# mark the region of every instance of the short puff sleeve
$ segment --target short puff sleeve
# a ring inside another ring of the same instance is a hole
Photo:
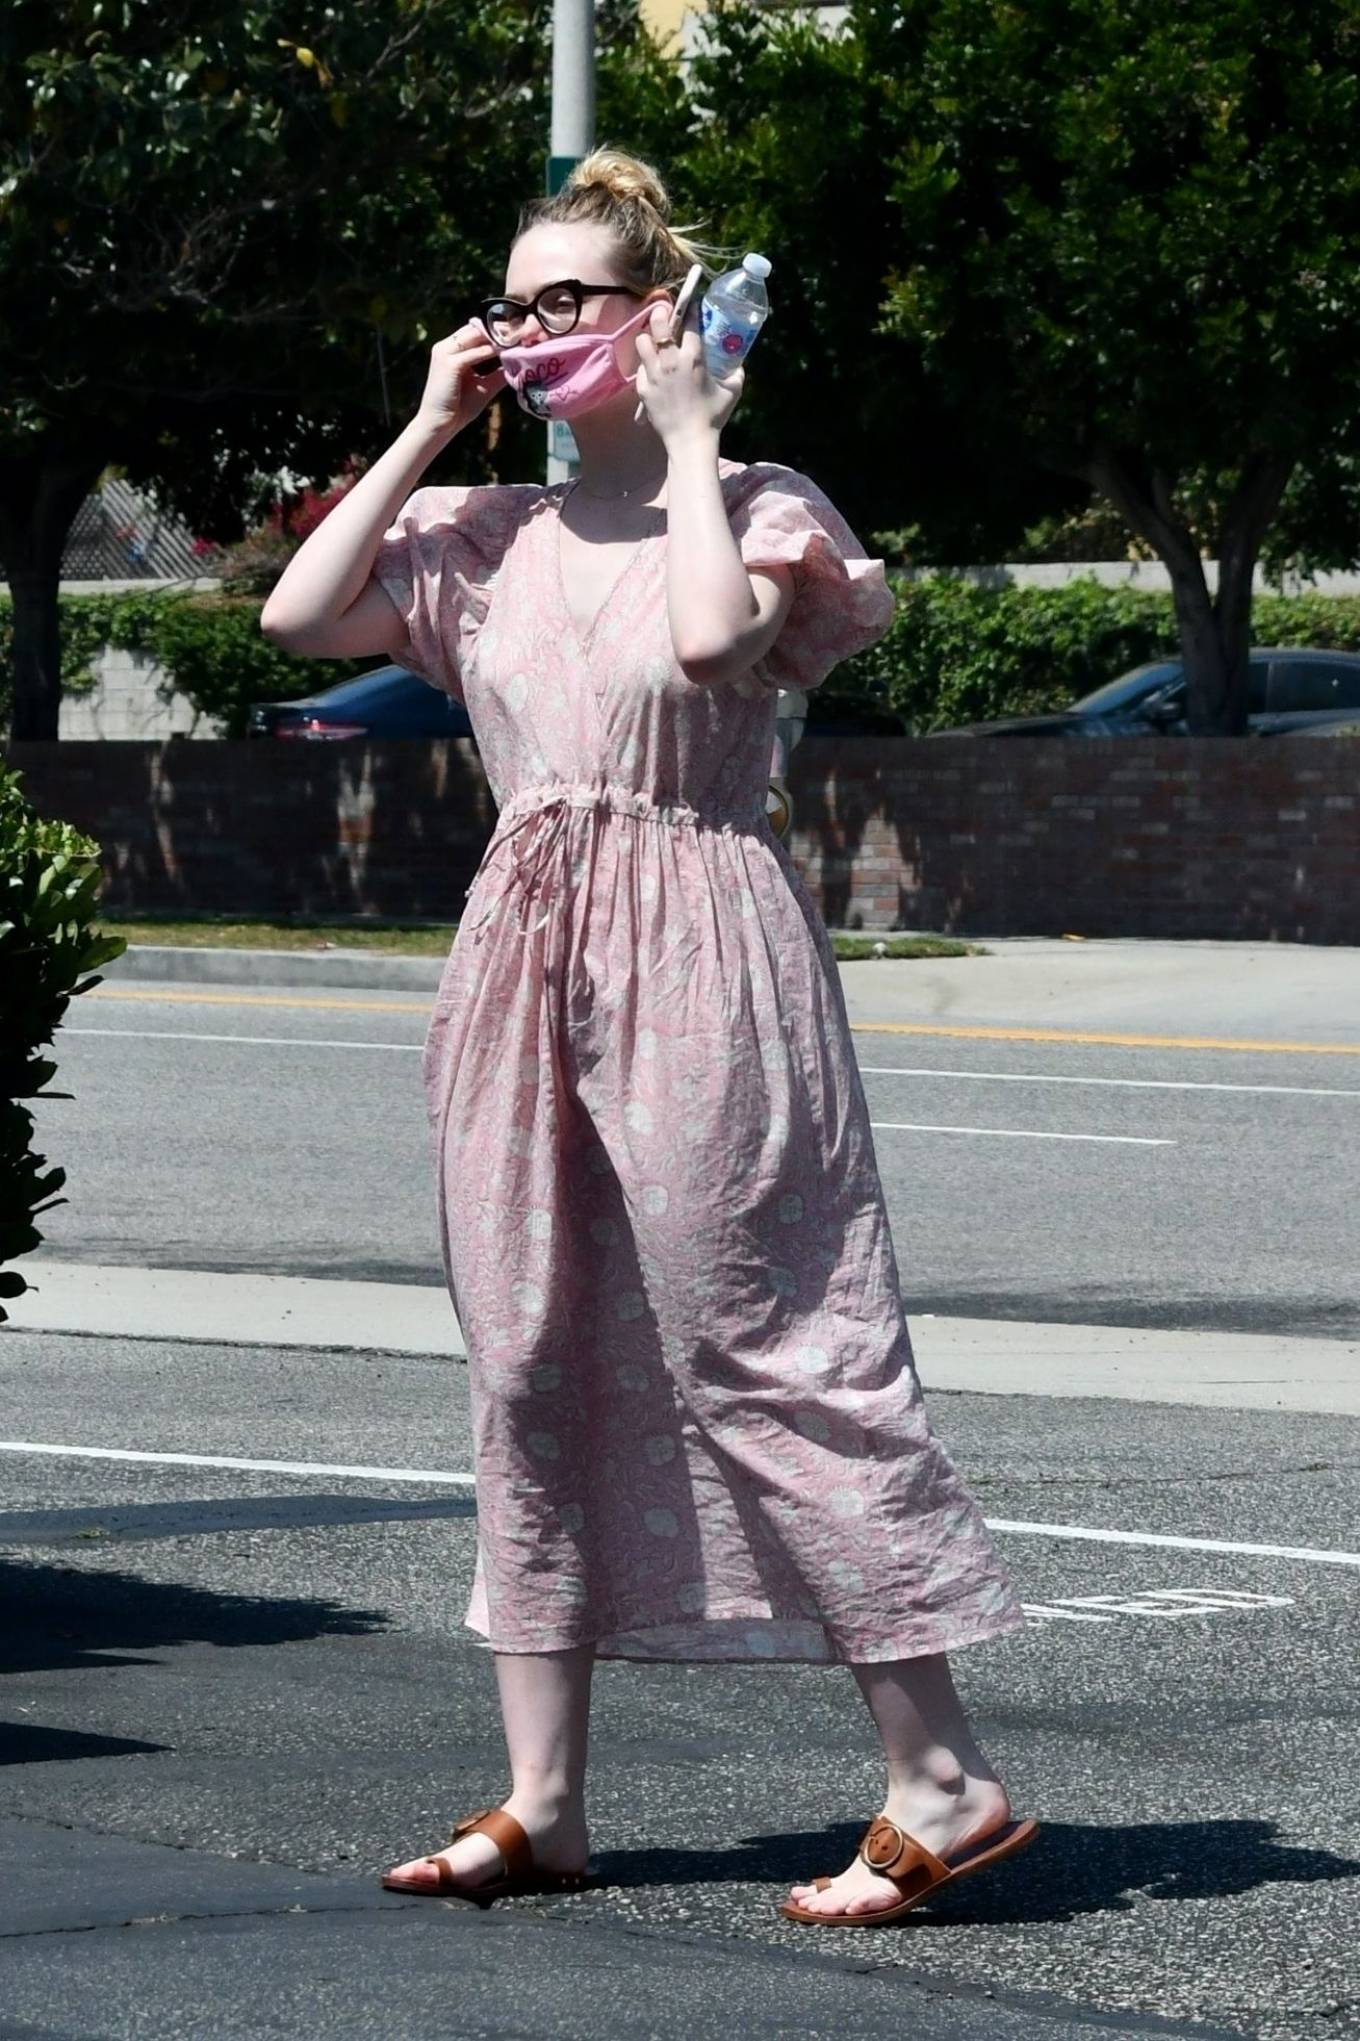
[[[761,684],[775,690],[808,690],[820,685],[835,666],[883,637],[895,614],[895,599],[887,584],[883,560],[867,558],[855,534],[821,489],[804,474],[770,462],[747,467],[736,479],[736,500],[729,521],[747,570],[774,565],[791,566],[794,574],[794,603],[774,644],[752,671]]]
[[[371,572],[401,615],[412,651],[406,663],[418,676],[463,704],[463,668],[489,608],[492,582],[525,506],[523,498],[539,493],[522,485],[427,486],[414,491],[381,538]]]

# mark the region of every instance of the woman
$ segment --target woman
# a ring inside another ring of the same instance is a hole
[[[602,149],[521,214],[501,300],[436,346],[418,415],[295,555],[261,623],[272,640],[304,655],[387,653],[468,705],[499,814],[437,995],[424,1061],[447,1280],[467,1348],[479,1519],[476,1571],[466,1622],[493,1650],[514,1790],[502,1807],[461,1821],[450,1848],[397,1866],[383,1881],[397,1890],[475,1895],[578,1888],[588,1879],[584,1785],[593,1659],[848,1663],[883,1738],[888,1796],[848,1871],[793,1890],[784,1914],[806,1922],[890,1920],[944,1880],[1031,1840],[972,1733],[951,1680],[947,1650],[1021,1629],[1024,1617],[982,1521],[925,1415],[839,978],[824,925],[763,811],[778,691],[815,687],[837,662],[883,635],[893,610],[883,574],[815,483],[773,462],[741,466],[718,451],[742,378],[713,382],[703,366],[695,306],[677,344],[668,333],[678,285],[696,257],[649,166]],[[580,476],[569,484],[410,488],[509,381],[526,410],[572,418]]]

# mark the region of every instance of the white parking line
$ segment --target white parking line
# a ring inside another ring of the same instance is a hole
[[[1322,1548],[1297,1548],[1272,1544],[1225,1541],[1173,1535],[1032,1522],[987,1519],[989,1528],[995,1531],[1020,1535],[1082,1540],[1287,1559],[1313,1563],[1327,1563],[1360,1568],[1360,1553]]]
[[[25,1441],[0,1441],[0,1451],[21,1454],[74,1457],[126,1462],[214,1467],[223,1469],[462,1486],[472,1486],[476,1477],[470,1472],[354,1466],[106,1448]],[[1360,1568],[1360,1553],[1322,1548],[1302,1548],[1070,1525],[987,1519],[989,1529],[1006,1533],[1275,1558]]]
[[[870,1126],[877,1130],[919,1131],[936,1133],[1114,1144],[1156,1146],[1178,1145],[1174,1139],[1052,1132],[1046,1131],[987,1128],[919,1123],[900,1123],[871,1121]]]
[[[470,1473],[429,1470],[337,1465],[165,1452],[135,1451],[44,1443],[0,1441],[0,1451],[128,1462],[196,1466],[312,1476],[375,1479],[396,1482],[471,1486],[476,1478]]]
[[[1360,1099],[1360,1088],[1331,1088],[1204,1081],[1138,1079],[1115,1077],[977,1071],[908,1066],[869,1066],[860,1064],[861,1074],[886,1075],[1032,1084],[1093,1086],[1243,1093],[1258,1093],[1326,1097],[1348,1097]]]
[[[1049,1604],[1022,1604],[1026,1615],[1040,1620],[1030,1627],[1041,1627],[1045,1620],[1110,1622],[1121,1616],[1172,1618],[1218,1614],[1225,1611],[1294,1606],[1294,1598],[1232,1589],[1189,1590],[1172,1588],[1144,1590],[1131,1595],[1104,1594],[1058,1598]]]

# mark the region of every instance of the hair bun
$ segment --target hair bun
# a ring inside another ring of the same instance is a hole
[[[671,211],[670,199],[659,175],[650,165],[626,153],[606,148],[596,148],[585,157],[568,173],[567,186],[571,189],[603,188],[618,203],[636,202],[648,205],[663,220],[668,219]]]

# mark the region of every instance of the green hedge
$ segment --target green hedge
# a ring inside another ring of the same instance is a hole
[[[814,699],[814,716],[834,714],[838,703],[887,711],[912,730],[1059,708],[1141,661],[1176,654],[1177,641],[1170,597],[1080,580],[1052,589],[1010,586],[992,589],[944,573],[925,580],[896,579],[897,616],[881,643],[840,667]],[[76,693],[93,685],[92,663],[103,644],[145,654],[163,668],[175,687],[203,714],[224,720],[228,736],[243,736],[254,702],[302,697],[375,665],[376,660],[300,660],[270,644],[259,632],[260,598],[169,590],[62,598],[63,684]],[[1254,607],[1253,638],[1258,644],[1289,643],[1360,651],[1360,598],[1258,596]],[[9,671],[10,617],[8,600],[0,596],[0,675]]]
[[[1139,662],[1179,654],[1171,596],[1110,587],[1086,578],[1051,589],[1015,586],[989,589],[950,575],[915,581],[896,579],[897,615],[882,641],[837,670],[822,692],[822,712],[833,715],[837,703],[870,700],[896,714],[907,728],[921,731],[1003,715],[1036,713],[1063,707]],[[1253,643],[1307,645],[1360,652],[1360,599],[1307,595],[1296,597],[1258,596],[1253,607]]]
[[[94,661],[105,646],[142,654],[162,668],[170,684],[206,717],[222,719],[227,736],[244,737],[251,707],[257,702],[304,697],[381,662],[372,658],[324,660],[298,659],[267,641],[258,628],[263,599],[179,590],[151,590],[61,597],[60,606],[63,690],[79,695],[95,686]],[[0,716],[8,725],[12,666],[12,613],[8,596],[0,596]]]

